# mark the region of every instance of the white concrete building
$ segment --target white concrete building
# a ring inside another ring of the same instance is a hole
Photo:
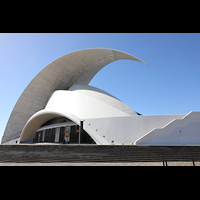
[[[42,142],[65,143],[84,143],[88,144],[92,143],[108,145],[110,144],[123,145],[163,145],[200,144],[200,112],[191,112],[186,115],[141,115],[137,113],[125,104],[110,94],[95,87],[87,86],[95,75],[99,71],[108,64],[119,59],[127,59],[136,61],[145,62],[129,54],[120,51],[109,49],[87,49],[70,53],[63,56],[54,61],[44,68],[30,83],[26,88],[18,100],[12,112],[7,124],[1,143],[15,144],[18,143],[35,143]]]

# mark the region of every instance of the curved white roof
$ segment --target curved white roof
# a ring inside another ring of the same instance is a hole
[[[31,81],[22,94],[18,100],[11,114],[9,119],[2,139],[2,144],[12,139],[19,137],[21,133],[23,128],[32,115],[41,110],[44,109],[52,92],[59,90],[67,90],[74,84],[87,85],[92,79],[96,74],[101,69],[108,64],[114,61],[121,59],[125,59],[138,61],[142,62],[146,64],[145,62],[129,54],[120,51],[109,49],[87,49],[73,52],[65,55],[57,59],[48,65]]]

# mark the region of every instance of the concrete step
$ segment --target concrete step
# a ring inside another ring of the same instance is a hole
[[[66,145],[34,145],[24,144],[22,145],[0,145],[0,163],[5,162],[49,162],[112,162],[162,162],[164,159],[170,161],[200,161],[200,146],[156,146],[118,145]]]

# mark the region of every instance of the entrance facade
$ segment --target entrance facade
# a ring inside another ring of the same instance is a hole
[[[40,128],[36,133],[33,143],[49,142],[52,143],[59,143],[74,144],[78,144],[79,142],[79,126],[77,125],[73,125],[69,126],[60,126],[49,128],[42,127],[45,129]],[[80,139],[80,143],[83,144],[95,144],[95,141],[91,138],[89,134],[83,130],[81,132]]]

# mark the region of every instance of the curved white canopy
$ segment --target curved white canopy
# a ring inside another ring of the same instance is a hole
[[[126,53],[119,51],[111,49],[89,49],[76,51],[65,55],[57,59],[48,65],[31,81],[22,94],[18,100],[11,114],[9,119],[2,139],[2,144],[12,139],[14,139],[20,136],[22,130],[26,123],[32,115],[41,110],[44,109],[52,92],[59,90],[67,90],[74,84],[78,84],[87,85],[92,79],[103,67],[112,62],[121,59],[125,59],[143,62],[143,63],[147,64],[138,58]]]

